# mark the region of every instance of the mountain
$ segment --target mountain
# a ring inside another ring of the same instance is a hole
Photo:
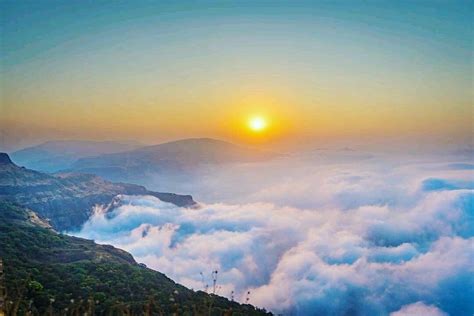
[[[261,161],[275,157],[276,153],[241,146],[219,140],[204,138],[195,138],[175,141],[157,145],[143,147],[129,151],[84,158],[80,159],[72,165],[71,170],[96,174],[110,180],[117,181],[123,181],[144,184],[149,177],[160,177],[166,181],[173,181],[178,180],[187,181],[200,166],[219,165],[229,163],[240,163]]]
[[[192,207],[197,204],[190,195],[182,195],[149,191],[143,186],[121,183],[112,183],[94,175],[74,173],[61,173],[50,175],[18,166],[12,162],[8,155],[0,152],[0,199],[7,200],[36,211],[40,216],[49,220],[53,228],[61,231],[78,229],[90,216],[95,205],[108,205],[118,194],[137,195],[152,195],[163,201],[171,203],[181,207]]]
[[[51,229],[48,224],[30,210],[0,200],[0,263],[4,268],[4,275],[0,283],[6,287],[6,315],[235,315],[271,315],[263,310],[259,310],[248,304],[243,305],[212,294],[188,289],[174,282],[163,274],[136,263],[132,256],[126,252],[108,245],[98,245],[92,241],[60,234]],[[7,159],[3,154],[0,159]]]
[[[12,159],[20,165],[36,170],[44,172],[55,172],[69,168],[77,159],[86,157],[132,150],[141,147],[140,143],[134,142],[93,141],[50,141],[45,143],[35,146],[16,151],[11,154]]]

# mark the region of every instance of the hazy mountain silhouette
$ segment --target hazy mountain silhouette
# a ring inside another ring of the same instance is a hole
[[[186,179],[198,168],[205,165],[218,165],[223,164],[261,161],[275,157],[277,154],[271,152],[240,146],[224,141],[207,138],[194,138],[175,141],[152,146],[148,146],[129,151],[117,153],[100,155],[96,157],[89,157],[80,159],[72,165],[71,170],[96,174],[108,179],[116,181],[129,181],[142,184],[146,182],[147,177],[155,176]]]
[[[137,142],[92,141],[63,140],[65,141],[49,141],[35,146],[29,147],[16,151],[11,154],[12,159],[20,165],[36,170],[46,172],[54,172],[70,168],[72,164],[80,158],[131,150],[138,148],[143,145]]]

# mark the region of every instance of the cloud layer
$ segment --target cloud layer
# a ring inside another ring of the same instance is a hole
[[[218,269],[218,294],[244,301],[249,298],[250,303],[289,315],[311,315],[315,314],[406,315],[422,310],[434,315],[471,315],[474,311],[473,298],[474,222],[473,170],[469,163],[447,159],[391,159],[346,153],[336,153],[337,159],[319,159],[313,156],[263,164],[236,166],[242,171],[237,173],[216,174],[215,191],[222,182],[226,192],[220,197],[223,203],[203,203],[200,209],[182,209],[149,196],[121,196],[121,205],[106,215],[100,207],[77,235],[117,246],[131,252],[137,260],[194,289],[203,289],[206,284],[211,285],[210,272]],[[255,183],[247,186],[241,176],[260,170],[253,179]],[[237,188],[232,202],[226,193],[232,184]],[[242,202],[235,203],[237,196]]]

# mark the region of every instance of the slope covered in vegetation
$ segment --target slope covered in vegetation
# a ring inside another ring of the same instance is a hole
[[[0,199],[0,257],[3,261],[7,294],[7,315],[24,314],[29,311],[35,314],[60,314],[73,315],[85,313],[99,315],[255,315],[266,315],[266,311],[258,310],[250,305],[242,305],[218,296],[200,291],[195,292],[176,283],[162,274],[136,263],[131,255],[126,252],[107,245],[98,245],[92,241],[59,234],[54,231],[33,212]]]

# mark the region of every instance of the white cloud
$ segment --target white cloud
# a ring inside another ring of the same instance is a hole
[[[421,316],[419,315],[428,316],[445,316],[449,315],[447,314],[436,307],[431,305],[426,305],[422,302],[417,302],[412,304],[403,306],[399,311],[394,312],[389,315],[392,316]]]
[[[251,303],[279,312],[297,315],[320,314],[336,314],[387,315],[391,312],[420,307],[408,304],[420,301],[438,306],[450,314],[472,314],[474,307],[468,298],[474,294],[472,287],[473,277],[474,193],[472,189],[473,170],[454,170],[444,161],[427,163],[377,160],[336,163],[327,162],[314,166],[310,160],[293,164],[279,162],[261,166],[262,174],[269,174],[270,180],[260,174],[258,184],[252,184],[250,192],[238,189],[242,203],[231,203],[224,197],[225,203],[203,203],[201,209],[185,209],[176,207],[149,196],[132,197],[122,196],[123,204],[107,215],[99,212],[85,224],[79,235],[104,243],[110,243],[131,252],[138,261],[167,274],[176,281],[195,289],[202,289],[205,283],[210,283],[210,271],[218,269],[219,294],[227,296],[234,290],[236,299],[244,301],[249,290]],[[462,179],[460,187],[453,188],[448,186],[427,191],[422,182],[433,177],[452,180]],[[228,173],[224,178],[221,173],[217,182],[226,180],[225,185],[243,186],[241,175],[255,171],[257,166],[250,165],[232,179]],[[201,272],[206,276],[203,283]]]

